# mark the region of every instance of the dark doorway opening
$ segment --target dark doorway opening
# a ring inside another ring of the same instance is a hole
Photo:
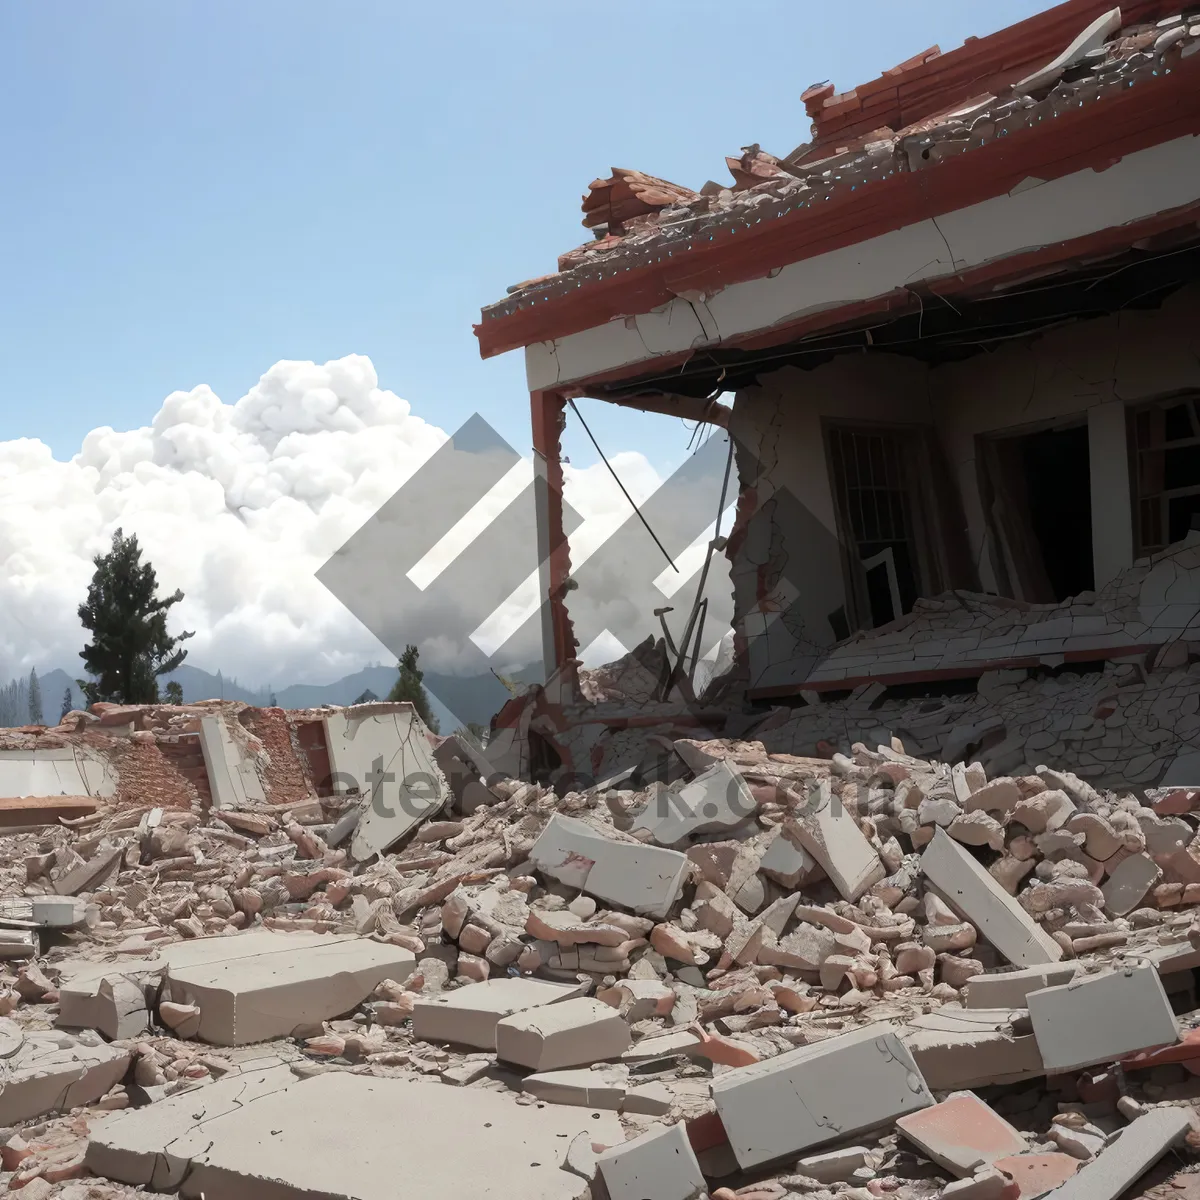
[[[1089,439],[1086,425],[1068,429],[1043,431],[1020,438],[1021,450],[1032,531],[1040,549],[1044,568],[1054,601],[1061,601],[1094,588],[1090,490]]]
[[[1086,423],[1063,428],[1045,429],[1018,436],[994,436],[981,439],[982,493],[992,528],[1002,552],[1000,589],[1013,597],[1036,603],[1060,602],[1094,588],[1092,545],[1089,441]]]

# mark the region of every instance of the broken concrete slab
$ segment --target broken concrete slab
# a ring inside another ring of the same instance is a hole
[[[517,1106],[509,1096],[481,1089],[448,1087],[440,1083],[330,1072],[261,1093],[232,1110],[193,1120],[187,1106],[182,1106],[177,1133],[163,1128],[161,1144],[176,1162],[186,1162],[179,1194],[188,1199],[219,1196],[226,1200],[302,1200],[316,1196],[337,1200],[393,1200],[400,1179],[406,1192],[419,1196],[489,1197],[521,1196],[523,1200],[578,1200],[587,1184],[563,1167],[570,1144],[581,1133],[591,1142],[611,1145],[622,1137],[617,1116],[574,1106]],[[155,1121],[154,1106],[128,1113],[122,1140],[147,1144],[149,1136],[134,1125]]]
[[[1029,993],[1069,982],[1079,969],[1077,963],[1069,962],[1055,965],[1046,965],[1011,971],[974,975],[966,983],[964,1002],[967,1009],[1004,1009],[1025,1008]]]
[[[278,1065],[259,1070],[232,1073],[214,1083],[170,1096],[146,1107],[119,1112],[92,1127],[84,1162],[93,1173],[121,1182],[162,1192],[178,1189],[191,1165],[190,1156],[172,1153],[172,1144],[189,1130],[228,1113],[236,1112],[257,1098],[298,1082],[288,1065]]]
[[[357,705],[323,717],[334,790],[340,794],[358,792],[363,798],[362,815],[353,833],[350,851],[361,862],[388,849],[423,821],[441,810],[449,800],[452,792],[434,758],[426,728],[410,704],[388,703]]]
[[[4,1038],[4,1052],[0,1059],[0,1126],[11,1126],[44,1114],[95,1102],[121,1081],[129,1067],[130,1055],[128,1049],[109,1045],[91,1045],[63,1032],[31,1032],[23,1035],[14,1023],[5,1019],[1,1027],[14,1036]]]
[[[978,929],[979,933],[1013,964],[1019,967],[1030,967],[1059,961],[1063,955],[1063,948],[1039,926],[1001,886],[972,854],[939,829],[921,856],[921,870],[952,908]]]
[[[585,891],[595,897],[652,917],[666,917],[679,894],[688,868],[687,856],[673,850],[616,840],[605,836],[582,821],[554,814],[530,851],[530,859],[538,870],[567,885]]]
[[[1043,1196],[1071,1178],[1081,1167],[1081,1161],[1069,1155],[1057,1152],[1039,1154],[1029,1153],[998,1159],[991,1165],[1015,1182],[1020,1190],[1019,1200],[1028,1200]]]
[[[755,815],[758,806],[753,794],[735,765],[723,759],[686,784],[662,790],[653,795],[646,809],[634,821],[634,829],[647,831],[660,846],[673,847],[684,845],[697,835],[735,829]]]
[[[671,1126],[654,1128],[640,1136],[606,1150],[596,1158],[599,1170],[611,1200],[691,1200],[705,1190],[705,1180],[687,1135],[686,1126],[681,1122]]]
[[[350,935],[297,934],[256,930],[230,937],[199,939],[166,947],[161,955],[167,962],[164,997],[176,1003],[197,1005],[201,1011],[198,1038],[216,1045],[239,1045],[291,1035],[294,1030],[352,1011],[384,978],[402,982],[415,970],[415,955],[405,948]]]
[[[434,760],[441,769],[451,791],[453,810],[462,815],[469,815],[481,807],[486,807],[498,803],[499,797],[488,788],[487,782],[500,778],[500,774],[482,751],[467,738],[453,733],[441,740],[433,752]]]
[[[1191,1127],[1190,1109],[1186,1108],[1165,1107],[1151,1110],[1136,1118],[1095,1159],[1088,1163],[1050,1195],[1046,1200],[1115,1200],[1170,1149],[1185,1137]]]
[[[948,1003],[934,1012],[910,1018],[902,1028],[901,1037],[930,1088],[939,1092],[1016,1082],[1046,1074],[1035,1036],[1028,1033],[1018,1033],[1014,1028],[1012,1011],[1007,1009],[964,1009]]]
[[[463,1045],[489,1050],[496,1050],[496,1027],[499,1020],[533,1008],[572,999],[580,995],[580,985],[527,978],[513,977],[491,979],[418,1000],[412,1014],[413,1036],[419,1040]]]
[[[962,1179],[973,1175],[979,1167],[992,1164],[996,1159],[1021,1153],[1029,1149],[1029,1143],[1016,1129],[970,1091],[952,1094],[938,1104],[901,1117],[895,1122],[898,1131],[921,1150],[924,1155]]]
[[[1179,1040],[1179,1029],[1158,973],[1147,964],[1087,976],[1079,975],[1069,983],[1031,992],[1027,999],[1030,1018],[1045,1066],[1048,1072],[1072,1070],[1114,1060],[1136,1051],[1173,1044]]]
[[[806,1046],[765,1061],[727,1072],[713,1080],[710,1090],[739,1166],[745,1171],[860,1132],[932,1104],[933,1098],[913,1059],[892,1025],[880,1023]]]
[[[121,846],[109,846],[105,845],[100,847],[92,857],[69,869],[54,881],[54,891],[61,896],[74,896],[82,892],[94,890],[119,871],[125,848]]]
[[[222,714],[200,717],[199,739],[210,788],[213,806],[218,809],[250,808],[267,803],[262,783],[253,760],[232,735]]]
[[[496,1054],[504,1061],[540,1072],[584,1065],[618,1057],[632,1045],[629,1026],[621,1015],[609,1005],[589,997],[579,997],[556,1004],[527,1010],[502,1019],[496,1025]]]
[[[785,820],[783,829],[818,862],[845,900],[853,902],[887,874],[886,868],[859,827],[856,819],[831,792],[829,780],[821,780],[810,796],[803,815]]]

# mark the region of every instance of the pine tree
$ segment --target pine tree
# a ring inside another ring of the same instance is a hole
[[[88,702],[155,703],[159,699],[157,677],[177,669],[188,653],[178,644],[194,635],[189,631],[172,638],[165,627],[169,609],[184,598],[181,590],[163,599],[157,593],[157,578],[152,564],[143,563],[136,536],[124,537],[121,529],[115,530],[110,552],[94,557],[95,571],[85,603],[78,608],[80,620],[93,637],[80,654],[92,681],[76,681]]]
[[[166,699],[168,704],[177,706],[183,704],[183,693],[182,686],[176,681],[172,680],[166,685],[165,690]]]
[[[34,725],[44,725],[41,690],[40,684],[35,669],[31,669],[28,686],[28,708],[29,724]]]
[[[278,707],[277,697],[274,691],[271,691],[269,695],[268,707],[273,708]]]
[[[72,694],[69,686],[65,689],[60,716],[60,724],[74,708]]]
[[[428,696],[422,684],[423,674],[417,666],[419,652],[415,645],[409,644],[406,648],[398,664],[399,676],[388,695],[387,700],[392,702],[405,701],[412,703],[418,714],[429,729],[436,734],[440,730],[436,717],[432,713]]]

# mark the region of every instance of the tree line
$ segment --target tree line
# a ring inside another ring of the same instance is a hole
[[[169,596],[159,596],[157,575],[151,563],[145,562],[135,534],[127,537],[119,527],[113,534],[109,551],[93,557],[94,573],[84,602],[78,607],[78,617],[91,638],[79,654],[90,678],[75,680],[87,703],[108,702],[127,704],[183,703],[182,686],[172,679],[160,691],[159,678],[176,670],[188,656],[182,643],[195,635],[191,630],[172,636],[167,629],[167,615],[185,596],[179,588]],[[0,727],[47,723],[36,670],[30,676],[0,688]],[[438,722],[422,682],[423,674],[418,665],[418,647],[409,644],[398,662],[398,679],[387,696],[388,701],[410,701],[431,730],[438,733]],[[58,720],[72,708],[72,695],[68,688]],[[376,698],[366,693],[357,702]]]

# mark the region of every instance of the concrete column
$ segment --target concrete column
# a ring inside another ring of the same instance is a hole
[[[1122,401],[1110,401],[1089,408],[1088,419],[1092,537],[1095,588],[1100,589],[1133,562],[1133,505],[1130,488],[1125,405]]]
[[[544,667],[547,677],[575,655],[577,647],[565,602],[565,589],[570,571],[570,550],[564,528],[563,505],[563,474],[561,460],[561,432],[563,427],[565,401],[556,392],[534,391],[531,395],[531,414],[533,439],[540,589],[543,600],[541,611]]]

